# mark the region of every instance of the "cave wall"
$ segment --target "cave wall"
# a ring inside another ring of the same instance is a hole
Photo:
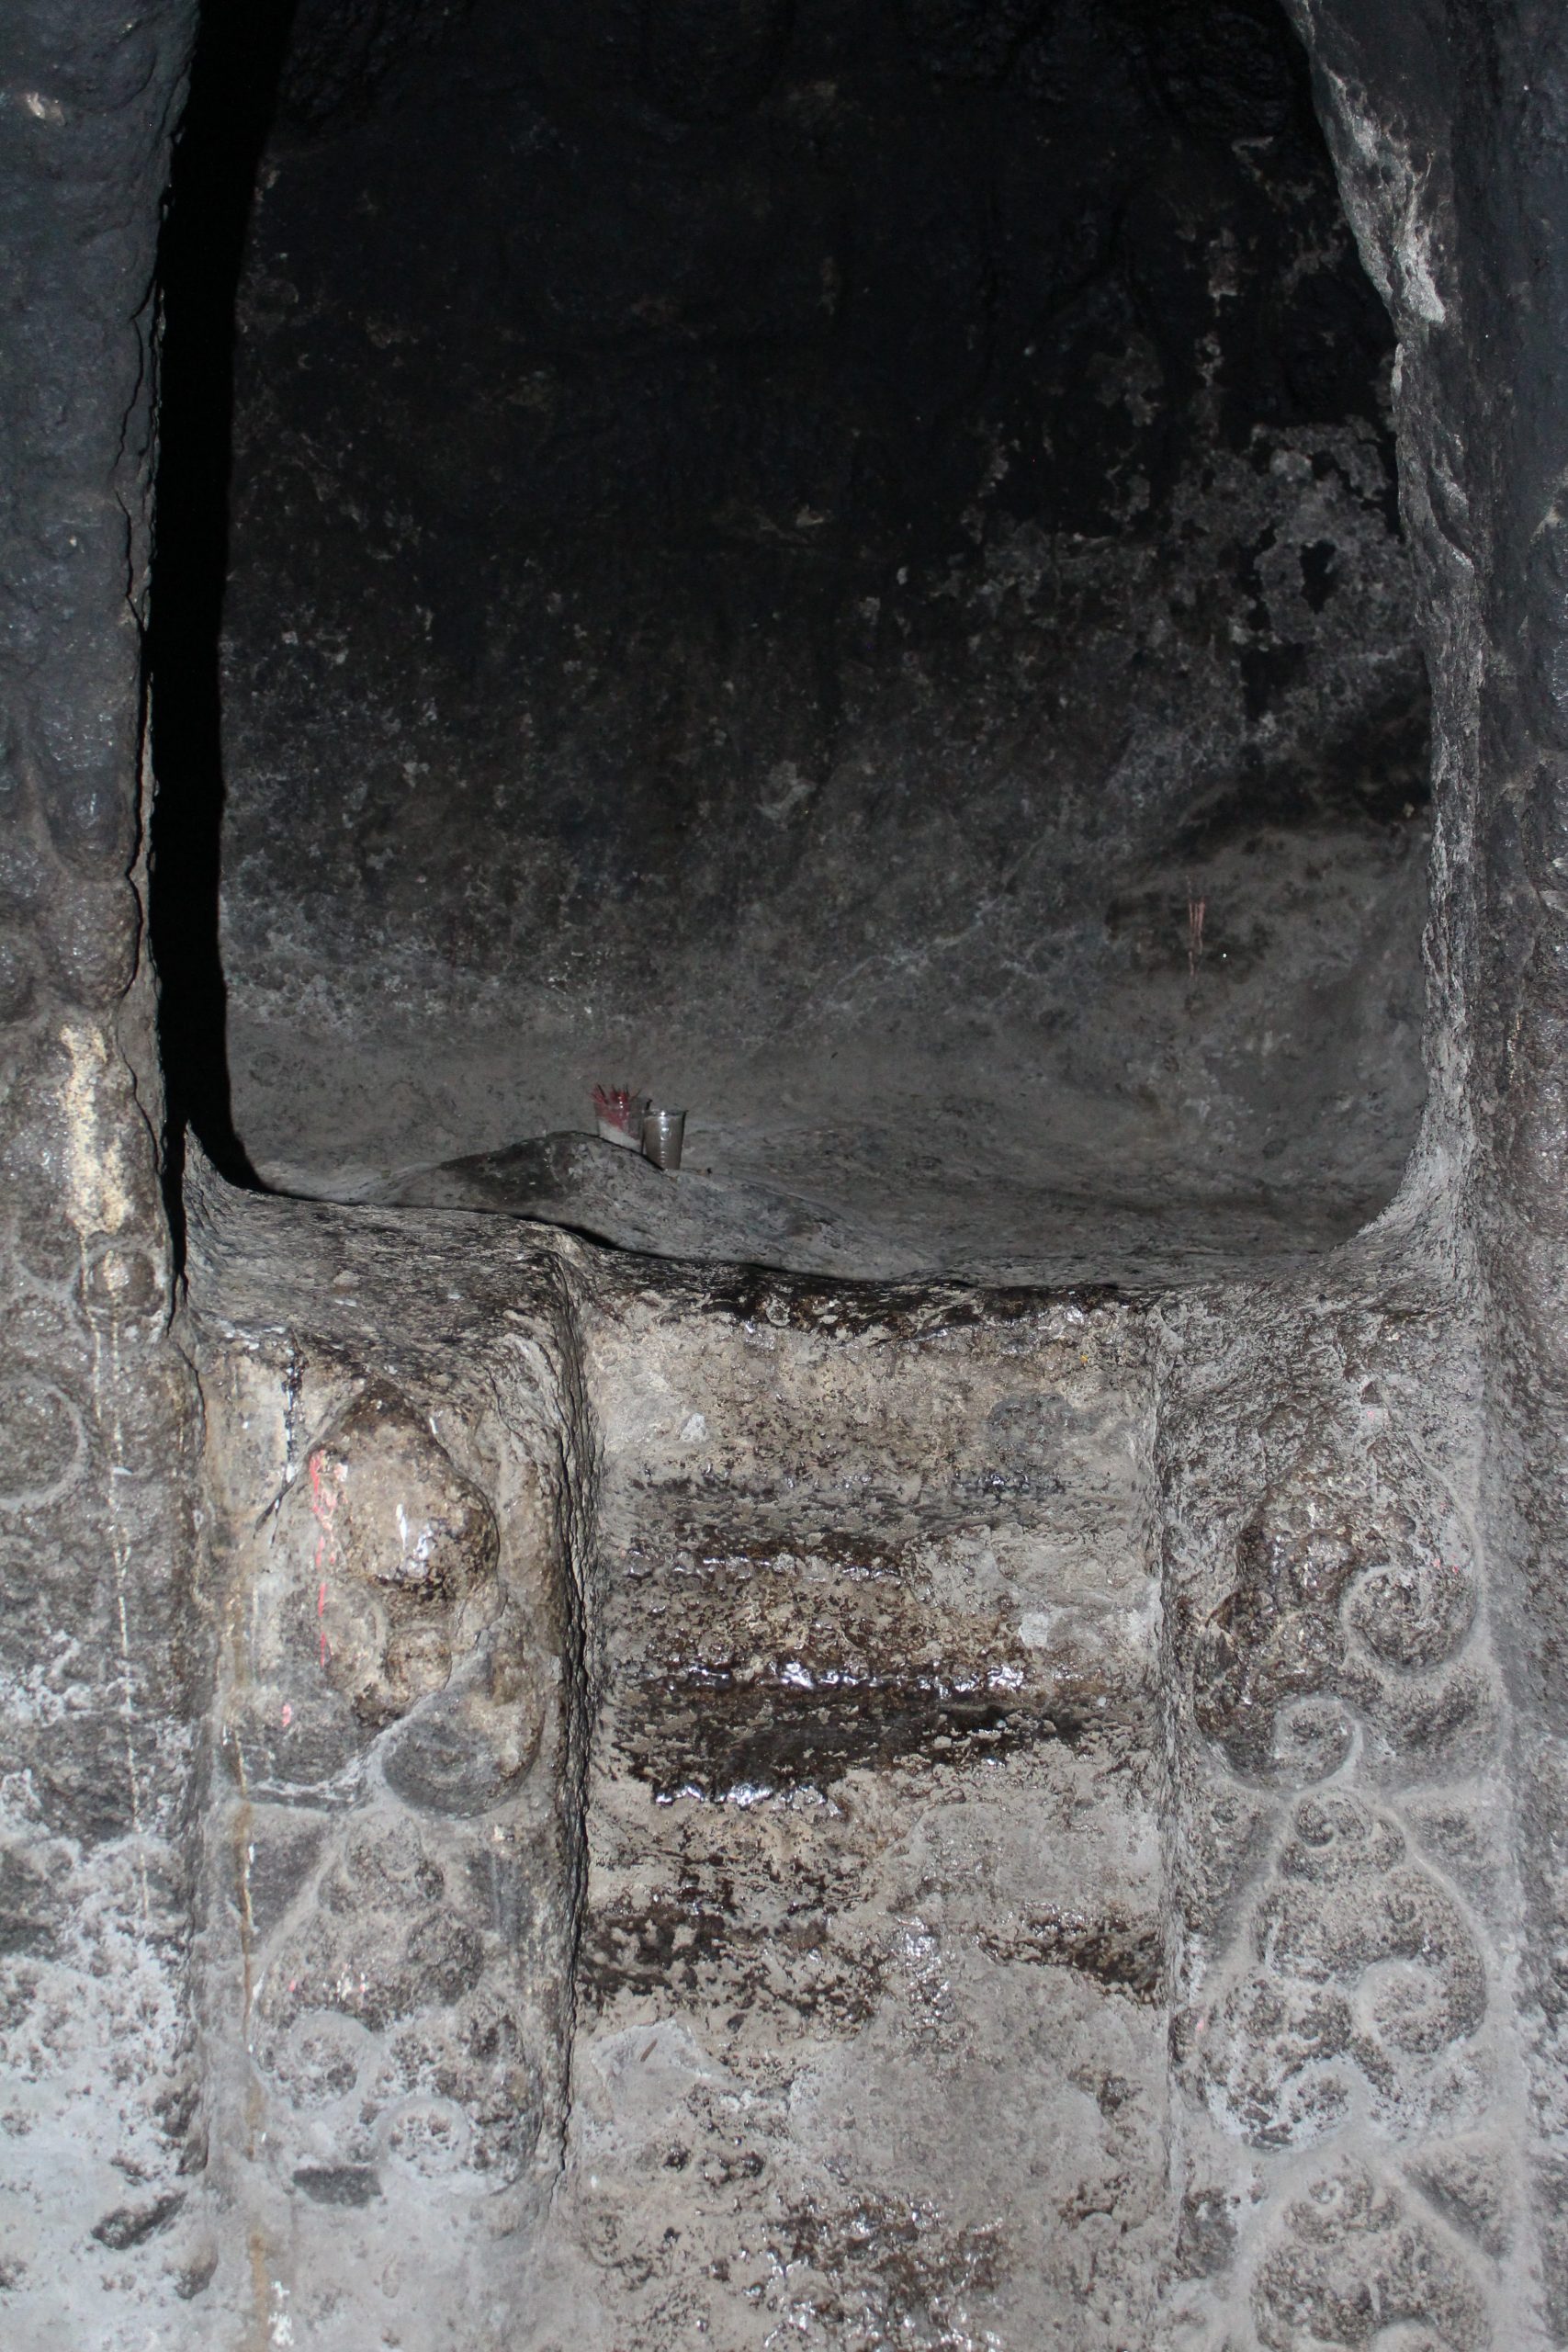
[[[1556,10],[1416,8],[1372,26],[1349,10],[1308,0],[1297,11],[1314,52],[1320,97],[1352,218],[1401,334],[1399,426],[1403,511],[1421,578],[1434,680],[1438,822],[1429,1045],[1435,1084],[1427,1168],[1446,1182],[1477,1250],[1481,1498],[1493,1607],[1516,1711],[1508,1764],[1527,1932],[1517,1989],[1530,2052],[1531,2154],[1548,2340],[1568,2325],[1562,2186],[1562,951],[1559,888],[1565,737],[1561,491],[1564,463],[1562,350],[1568,197],[1562,124],[1568,96],[1568,38]]]
[[[693,2311],[664,2221],[760,2209],[773,2138],[747,2137],[746,2070],[772,2060],[754,2017],[721,2075],[660,2014],[669,1972],[630,1923],[614,1805],[654,1802],[692,1724],[678,1681],[654,1725],[626,1717],[585,1871],[568,1838],[556,1883],[586,1927],[612,2040],[582,2032],[575,2241],[541,2279],[526,2246],[488,2231],[475,2141],[452,2174],[452,2107],[525,2109],[480,2011],[529,1960],[502,1865],[472,1851],[471,1781],[490,1843],[547,1836],[554,1789],[585,1760],[541,1710],[525,1761],[496,1732],[491,1692],[459,1690],[461,1738],[412,1740],[400,1710],[432,1696],[444,1628],[394,1648],[394,1604],[344,1529],[344,1653],[361,1679],[329,1675],[310,1574],[326,1532],[291,1491],[311,1435],[386,1503],[379,1422],[352,1421],[355,1387],[401,1382],[416,1403],[456,1415],[450,1454],[393,1420],[472,1529],[479,1485],[513,1542],[487,1657],[557,1641],[568,1687],[613,1691],[616,1638],[646,1601],[572,1513],[604,1509],[609,1534],[686,1508],[682,1481],[713,1477],[753,1533],[768,1496],[753,1492],[753,1430],[776,1427],[837,1494],[1001,1518],[1061,1477],[1065,1431],[1095,1439],[1098,1353],[1128,1323],[1123,1305],[957,1292],[889,1299],[788,1281],[719,1284],[603,1261],[581,1246],[388,1212],[367,1215],[209,1192],[194,1318],[225,1510],[254,1483],[193,1585],[194,1421],[185,1356],[169,1341],[169,1229],[156,1182],[158,1080],[139,955],[139,599],[152,407],[145,331],[167,136],[188,15],[37,6],[7,17],[0,113],[6,254],[28,309],[6,347],[5,2230],[0,2308],[13,2342],[308,2341],[291,2280],[318,2298],[311,2331],[362,2342],[370,2312],[412,2343],[449,2332],[439,2267],[383,2257],[389,2217],[320,2151],[357,2121],[333,2056],[387,2032],[373,2114],[434,2245],[455,2215],[486,2246],[469,2341],[515,2340],[517,2281],[531,2282],[540,2342],[570,2341],[593,2288],[610,2341],[678,2342]],[[1562,2029],[1561,1060],[1555,862],[1563,742],[1560,365],[1568,168],[1565,33],[1547,10],[1361,12],[1303,5],[1347,202],[1400,341],[1401,492],[1438,686],[1433,916],[1424,1143],[1396,1215],[1321,1279],[1162,1304],[1126,1366],[1149,1611],[1124,1611],[1117,1721],[1136,1768],[1107,1775],[1135,1810],[1147,1761],[1161,1851],[1119,1889],[1129,1940],[1064,1946],[1051,1889],[1006,1964],[1055,1970],[1089,2009],[1146,1997],[1152,1949],[1174,2029],[1165,2082],[1076,2079],[1064,2096],[1094,2109],[1106,2168],[1064,2197],[1087,2278],[1105,2277],[1099,2331],[1303,2352],[1382,2332],[1445,2351],[1565,2341]],[[982,2221],[940,2237],[934,2199],[858,2208],[836,2112],[805,2145],[828,2148],[850,2190],[836,2233],[795,2218],[779,2257],[810,2267],[810,2302],[759,2311],[721,2245],[702,2278],[757,2333],[925,2327],[938,2343],[1010,2282]],[[303,1684],[320,1675],[313,1735],[369,1758],[379,1831],[440,1842],[462,1905],[437,1913],[434,1883],[309,1805],[258,1835],[220,1738],[247,1712],[245,1613],[268,1577]],[[299,2048],[288,1975],[265,1989],[290,2128],[282,2190],[247,2132],[251,1845],[335,1969],[335,2049]],[[1055,1345],[1075,1314],[1092,1326],[1055,1368],[905,1460],[875,1417],[972,1346],[981,1365]],[[1117,2113],[1135,2097],[1167,2102],[1175,2163],[1137,2301],[1114,2301]],[[910,1903],[942,1891],[934,1845],[914,1896],[888,1880],[904,2008],[939,2054],[940,1932],[908,1940]],[[710,1914],[694,1968],[731,1989],[756,1945]],[[786,1945],[779,2041],[834,1986]],[[971,1595],[967,1555],[884,1558],[885,1594],[925,1575]],[[970,1659],[1018,1670],[1019,1714],[1049,1713],[1027,1679],[1041,1664],[971,1629]],[[558,2077],[538,2067],[547,2175],[566,2153]],[[610,1487],[595,1495],[591,1453],[548,1487],[594,1420],[613,1432]],[[877,1764],[966,1769],[951,1728]],[[683,2167],[667,2120],[702,2109],[705,2169]],[[221,1686],[200,1628],[237,1600]],[[719,1666],[694,1584],[693,1687]],[[193,1783],[189,1724],[210,1723],[213,1792]],[[770,1883],[743,1810],[725,1824],[732,1852]],[[758,1541],[750,1586],[800,1571]],[[254,1453],[224,1414],[255,1384]],[[195,1921],[202,2047],[186,1987]]]
[[[957,9],[874,1],[731,11],[599,4],[533,9],[525,41],[504,6],[389,24],[378,78],[344,75],[318,10],[297,24],[242,280],[225,687],[224,933],[237,1125],[272,1182],[339,1194],[368,1174],[586,1123],[588,1088],[617,1075],[692,1104],[696,1158],[807,1193],[905,1097],[929,1102],[987,1181],[1168,1198],[1183,1192],[1321,1197],[1349,1228],[1393,1193],[1417,1124],[1427,693],[1394,512],[1387,320],[1358,262],[1311,105],[1304,57],[1273,6]],[[1200,988],[1189,985],[1189,901],[1207,910]],[[920,1181],[890,1149],[884,1191]]]
[[[191,1607],[196,1403],[187,1366],[171,1338],[172,1251],[157,1164],[161,1091],[143,940],[141,661],[152,461],[154,249],[194,8],[164,3],[137,8],[28,0],[0,22],[0,241],[8,311],[0,361],[4,637],[0,643],[0,2333],[15,2346],[143,2343],[170,2324],[192,2255],[185,2210],[199,2142],[187,1977],[192,1921],[189,1687],[202,1650]]]

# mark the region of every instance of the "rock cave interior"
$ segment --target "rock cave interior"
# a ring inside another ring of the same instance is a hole
[[[164,245],[165,347],[154,662],[159,952],[170,1081],[219,1165],[295,1195],[512,1208],[646,1251],[877,1277],[1171,1278],[1302,1260],[1348,1237],[1392,1200],[1420,1123],[1428,695],[1400,528],[1389,401],[1393,337],[1345,221],[1299,42],[1273,0],[732,0],[299,1],[205,31]],[[629,1085],[690,1113],[681,1181],[593,1139],[592,1086]]]
[[[1546,0],[14,0],[0,8],[0,2339],[7,2352],[1541,2352],[1568,2343],[1568,15]],[[688,1116],[678,1171],[599,1135],[593,1091],[623,1089]]]

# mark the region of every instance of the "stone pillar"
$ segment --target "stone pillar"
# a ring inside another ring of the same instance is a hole
[[[171,1332],[172,1250],[158,1183],[160,1100],[143,939],[141,659],[152,464],[154,254],[171,136],[195,14],[191,0],[10,0],[0,17],[0,275],[7,311],[0,355],[0,2335],[12,2352],[165,2342],[193,2262],[186,2184],[197,2146],[186,2000],[192,1391]]]
[[[199,1988],[216,2263],[197,2301],[207,2344],[354,2352],[378,2342],[478,2352],[533,2345],[531,2272],[558,2182],[567,2133],[582,1856],[586,1716],[580,1600],[592,1488],[570,1304],[558,1264],[502,1223],[319,1207],[212,1189],[192,1193],[190,1333],[206,1408],[211,1609],[220,1630],[202,1884]]]
[[[1531,2150],[1535,2243],[1522,2237],[1512,2258],[1511,2343],[1568,2340],[1568,2208],[1561,2148],[1568,2127],[1568,1959],[1562,1931],[1568,1877],[1568,1600],[1562,1568],[1568,1532],[1562,1465],[1568,1455],[1568,1214],[1564,1210],[1568,1012],[1568,524],[1562,511],[1568,452],[1568,24],[1551,0],[1483,10],[1448,5],[1369,12],[1346,0],[1295,0],[1352,221],[1400,331],[1399,414],[1402,503],[1422,585],[1434,696],[1439,836],[1429,956],[1434,978],[1428,1055],[1435,1087],[1425,1161],[1429,1196],[1446,1193],[1452,1213],[1426,1227],[1425,1241],[1452,1253],[1475,1297],[1480,1523],[1487,1603],[1512,1709],[1507,1765],[1515,1814],[1506,1835],[1524,1926],[1515,1984],[1529,2072],[1515,2129]]]
[[[1288,2352],[1373,2340],[1465,2352],[1527,2342],[1529,2226],[1520,2192],[1517,2041],[1508,1958],[1514,1914],[1506,1709],[1485,1600],[1474,1470],[1475,1385],[1465,1376],[1469,1316],[1454,1283],[1351,1253],[1322,1279],[1168,1304],[1157,1447],[1166,1521],[1168,1668],[1179,1793],[1170,1826],[1179,1934],[1172,2019],[1176,2169],[1183,2200],[1166,2337],[1196,2352]],[[1357,2333],[1374,2311],[1387,2336]]]

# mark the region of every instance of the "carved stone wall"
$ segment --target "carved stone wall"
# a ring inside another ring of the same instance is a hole
[[[573,1340],[558,1269],[505,1238],[468,1248],[459,1227],[325,1216],[235,1196],[226,1220],[198,1222],[203,1310],[195,1327],[208,1418],[207,1472],[213,1515],[207,1606],[218,1635],[219,1669],[209,1727],[200,2003],[214,2208],[199,2311],[209,2342],[288,2341],[354,2352],[391,2325],[411,2344],[511,2342],[522,2275],[563,2160],[582,1846],[584,1508],[592,1498]]]
[[[1353,222],[1397,324],[1403,503],[1425,599],[1438,736],[1427,1128],[1397,1210],[1319,1278],[1159,1300],[866,1291],[624,1267],[504,1224],[210,1196],[183,1340],[198,1350],[209,1451],[198,1480],[195,1388],[175,1341],[141,905],[139,673],[152,388],[153,240],[191,10],[16,0],[0,25],[0,239],[15,308],[0,354],[5,460],[0,1001],[0,2324],[7,2347],[268,2346],[678,2345],[1156,2345],[1226,2352],[1464,2352],[1568,2341],[1565,1616],[1562,786],[1568,751],[1562,342],[1568,266],[1568,28],[1542,0],[1495,11],[1298,0]]]
[[[221,2222],[206,2324],[276,2321],[335,2352],[378,2315],[420,2343],[460,2312],[465,2341],[612,2346],[763,2346],[782,2326],[822,2346],[1048,2341],[1296,2352],[1390,2340],[1457,2352],[1527,2341],[1535,2255],[1521,2143],[1511,1735],[1488,1598],[1472,1289],[1373,1240],[1319,1281],[1162,1300],[863,1288],[627,1261],[500,1220],[283,1204],[211,1191],[197,1225],[197,1332],[218,1522],[212,1607],[225,1632],[212,1740],[203,2010]]]
[[[459,2312],[463,2341],[674,2352],[680,2345],[985,2343],[1303,2352],[1387,2343],[1459,2352],[1531,2342],[1535,2238],[1521,2140],[1511,1730],[1489,1604],[1472,1284],[1410,1262],[1406,1236],[1369,1240],[1319,1281],[1153,1300],[848,1286],[633,1261],[493,1218],[289,1205],[209,1190],[197,1225],[197,1334],[219,1520],[212,1608],[226,1630],[212,1738],[203,2009],[220,2222],[206,2324],[276,2324],[333,2352],[378,2317],[420,2344]]]
[[[1472,1310],[1462,1297],[1388,1264],[1317,1289],[1202,1301],[1174,1315],[1157,1420],[1167,1552],[1170,1690],[1182,1763],[1174,1819],[1181,1943],[1173,2014],[1182,2199],[1171,2341],[1302,2352],[1320,2343],[1359,2344],[1394,2327],[1447,2352],[1519,2341],[1516,2280],[1529,2243],[1523,2219],[1509,1933],[1517,1891],[1512,1861],[1506,1719],[1488,1623],[1477,1477]]]
[[[1563,2165],[1563,1804],[1567,1725],[1562,1559],[1568,1532],[1561,1471],[1568,1432],[1562,1335],[1568,1286],[1562,1201],[1568,1125],[1562,1095],[1564,786],[1568,783],[1568,635],[1562,488],[1568,464],[1562,354],[1568,267],[1568,26],[1551,5],[1365,12],[1332,0],[1296,0],[1353,225],[1401,335],[1399,422],[1402,508],[1423,589],[1433,683],[1438,820],[1428,1056],[1438,1091],[1421,1172],[1472,1238],[1479,1256],[1475,1353],[1482,1368],[1480,1514],[1487,1546],[1487,1597],[1513,1712],[1507,1758],[1527,1938],[1518,1991],[1531,2056],[1532,2170],[1548,2340],[1568,2333],[1568,2248]]]
[[[172,125],[195,8],[185,0],[15,0],[0,18],[0,2335],[19,2352],[162,2342],[187,2279],[186,2221],[200,2136],[186,1987],[191,1927],[189,1683],[203,1663],[189,1605],[194,1394],[169,1331],[172,1263],[156,1168],[160,1097],[144,957],[140,793],[141,681],[152,411],[154,251]]]
[[[209,1188],[194,1220],[193,1332],[207,1406],[220,1672],[210,1730],[200,1981],[214,2225],[195,2311],[213,2341],[263,2337],[352,2352],[378,2326],[408,2344],[528,2345],[532,2352],[805,2343],[1149,2342],[1170,2219],[1167,2161],[1165,1792],[1147,1315],[1116,1297],[840,1288],[638,1263],[504,1222],[272,1203]]]

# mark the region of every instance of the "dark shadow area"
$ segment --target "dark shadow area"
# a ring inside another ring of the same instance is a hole
[[[1287,1261],[1344,1240],[1393,1197],[1419,1121],[1428,699],[1396,508],[1389,322],[1355,254],[1296,37],[1270,0],[297,0],[278,87],[247,220],[241,153],[207,93],[180,198],[213,330],[186,301],[186,394],[220,365],[192,437],[173,407],[169,460],[201,514],[175,570],[178,707],[161,721],[174,1025],[195,1128],[280,1192],[480,1204],[682,1256],[757,1256],[803,1271],[1032,1282]],[[592,1087],[627,1085],[691,1113],[678,1183],[593,1140]],[[225,783],[219,975],[214,794]],[[201,448],[232,401],[232,448]],[[203,170],[228,191],[210,224]]]
[[[231,1182],[258,1182],[232,1122],[227,1046],[227,992],[218,938],[224,792],[219,646],[228,566],[236,296],[260,160],[271,125],[297,0],[249,0],[239,9],[210,0],[203,9],[187,102],[176,144],[160,255],[160,446],[148,654],[155,793],[150,831],[150,936],[159,982],[159,1033],[167,1098],[167,1171],[175,1225],[187,1132]]]

